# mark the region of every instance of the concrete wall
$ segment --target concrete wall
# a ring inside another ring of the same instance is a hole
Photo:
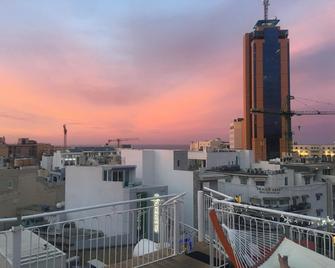
[[[59,202],[64,201],[64,184],[48,184],[43,180],[38,178],[37,175],[38,167],[32,168],[23,168],[22,170],[14,169],[5,169],[0,171],[0,217],[6,217],[15,216],[22,209],[34,205],[44,205],[55,206]]]
[[[174,151],[174,169],[177,170],[187,170],[189,165],[188,160],[188,151],[184,151],[180,150],[181,151]]]

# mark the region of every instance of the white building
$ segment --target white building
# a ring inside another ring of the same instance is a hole
[[[200,141],[193,141],[190,145],[190,151],[197,151],[216,152],[226,150],[230,149],[229,148],[229,143],[228,143],[224,141],[219,138],[217,138],[213,139]]]
[[[229,140],[230,148],[233,149],[242,149],[243,145],[243,118],[237,118],[230,124],[229,135]]]
[[[136,166],[132,165],[102,165],[98,166],[66,166],[65,194],[65,209],[71,209],[110,203],[154,196],[155,195],[163,195],[167,194],[167,186],[146,184],[136,178]],[[103,208],[101,209],[68,214],[68,219],[76,219],[98,214],[102,215],[111,213],[110,208]],[[114,228],[106,230],[98,229],[111,236],[115,232],[126,232],[129,225],[126,218],[119,221],[121,222],[113,224]],[[104,226],[105,219],[100,222],[100,226]],[[131,207],[121,207],[128,210]],[[78,226],[82,228],[86,228],[86,226]],[[134,204],[135,207],[140,204]]]
[[[216,167],[225,166],[240,166],[241,169],[249,169],[254,162],[253,154],[252,151],[244,150],[239,150],[237,151],[216,152],[196,151],[188,151],[188,158],[190,167],[194,169],[199,168],[206,168],[208,169]]]
[[[40,162],[40,167],[43,169],[48,171],[49,173],[52,170],[53,166],[53,156],[47,155],[42,155],[42,158]]]
[[[232,196],[241,195],[242,202],[265,207],[274,208],[280,210],[304,214],[312,216],[322,217],[326,217],[329,212],[327,183],[320,180],[315,173],[309,172],[297,172],[292,169],[283,168],[280,164],[271,164],[267,162],[262,162],[255,164],[252,169],[230,172],[224,172],[222,178],[218,182],[218,190],[228,195]],[[218,176],[218,174],[211,173],[212,176]]]
[[[193,226],[193,197],[194,193],[193,186],[193,171],[185,170],[187,166],[187,152],[183,151],[165,150],[147,150],[121,149],[121,155],[123,163],[129,165],[136,165],[136,177],[142,180],[144,184],[155,185],[167,185],[169,194],[186,192],[187,193],[184,199],[185,212],[184,217],[184,222]]]

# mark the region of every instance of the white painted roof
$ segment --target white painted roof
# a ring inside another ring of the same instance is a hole
[[[48,258],[53,259],[58,257],[66,255],[60,250],[49,243],[45,240],[29,230],[22,230],[21,251],[21,264],[33,262],[44,260]],[[6,258],[10,264],[12,264],[13,254],[13,233],[10,231],[0,232],[0,254]]]

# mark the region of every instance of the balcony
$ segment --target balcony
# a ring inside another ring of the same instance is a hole
[[[284,211],[291,212],[297,212],[306,210],[311,209],[311,204],[309,203],[298,203],[300,204],[288,206]]]
[[[182,203],[184,194],[179,195],[167,195],[98,205],[89,207],[65,210],[26,216],[22,217],[22,222],[34,222],[28,226],[17,225],[18,219],[14,218],[0,219],[2,223],[12,223],[12,229],[0,232],[0,267],[76,267],[80,268],[91,267],[95,264],[99,264],[99,267],[134,267],[147,265],[182,254],[192,248],[196,239],[197,232],[194,228],[183,223]],[[46,221],[38,221],[33,219],[49,219]]]

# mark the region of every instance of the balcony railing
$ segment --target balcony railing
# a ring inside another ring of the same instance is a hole
[[[207,241],[210,245],[210,267],[226,267],[230,262],[213,228],[208,216],[210,209],[215,210],[221,226],[224,226],[233,232],[238,233],[248,239],[250,232],[253,232],[253,238],[257,241],[266,239],[267,246],[270,248],[274,246],[279,237],[286,237],[294,241],[300,245],[308,248],[331,259],[335,260],[334,220],[308,216],[266,208],[236,203],[232,202],[232,198],[211,189],[204,187],[204,191],[198,191],[198,215],[199,241]],[[250,243],[240,243],[238,245],[240,252],[247,252]],[[247,264],[243,267],[250,267]]]
[[[22,219],[13,218],[5,219],[0,219],[0,222],[14,222],[13,227],[9,230],[0,232],[0,267],[52,267],[56,268],[63,267],[95,267],[99,264],[103,267],[138,267],[179,254],[186,250],[195,239],[197,234],[193,228],[183,224],[183,194],[179,195],[169,195],[111,203],[82,208],[72,209],[23,217]],[[39,223],[32,226],[24,226],[25,220],[44,219],[34,221]]]

